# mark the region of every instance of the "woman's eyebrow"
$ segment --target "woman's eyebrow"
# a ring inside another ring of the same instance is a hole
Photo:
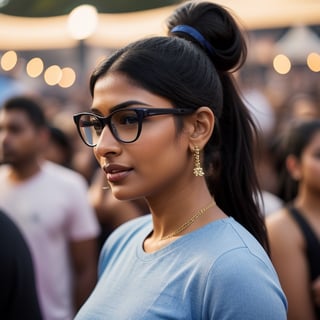
[[[114,111],[128,107],[134,105],[140,105],[147,106],[147,104],[143,102],[139,101],[131,100],[129,101],[127,101],[119,104],[111,108],[110,107],[110,112],[114,112]]]
[[[129,107],[129,106],[136,105],[148,106],[149,105],[145,103],[140,101],[133,100],[129,100],[121,103],[110,108],[109,113],[111,113],[117,110]],[[91,108],[91,111],[97,114],[101,114],[101,111],[95,108]]]

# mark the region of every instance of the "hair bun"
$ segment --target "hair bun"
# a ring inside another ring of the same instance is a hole
[[[247,53],[246,44],[242,33],[235,20],[229,12],[224,8],[216,4],[209,2],[195,2],[191,1],[184,4],[177,8],[167,20],[167,24],[169,31],[169,35],[184,38],[191,41],[204,48],[210,58],[218,70],[225,71],[233,71],[241,67],[245,61]],[[174,28],[181,25],[185,25],[194,29],[205,39],[206,45],[190,34],[183,32],[174,31]],[[214,54],[210,54],[208,47],[214,48]]]

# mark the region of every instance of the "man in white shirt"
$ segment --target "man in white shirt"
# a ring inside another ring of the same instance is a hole
[[[96,283],[97,239],[99,229],[95,214],[88,201],[86,181],[79,173],[42,159],[42,151],[49,139],[48,129],[43,111],[36,101],[27,97],[15,97],[6,101],[0,111],[0,171],[0,205],[11,217],[21,229],[26,239],[31,251],[35,269],[38,294],[43,315],[45,320],[68,320],[73,318],[75,311],[79,308],[90,293]]]

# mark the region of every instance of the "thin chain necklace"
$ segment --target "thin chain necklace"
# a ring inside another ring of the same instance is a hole
[[[176,236],[185,230],[189,227],[200,217],[210,208],[216,205],[216,203],[213,199],[207,206],[201,209],[187,221],[178,228],[173,232],[168,235],[161,238],[160,240],[166,240],[175,236]]]

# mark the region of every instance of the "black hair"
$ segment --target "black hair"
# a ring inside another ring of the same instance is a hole
[[[34,127],[39,128],[46,127],[47,123],[46,118],[40,103],[35,99],[30,97],[24,96],[16,96],[11,98],[10,98],[3,103],[2,109],[7,111],[18,110],[23,112],[26,114],[30,121],[34,126]]]
[[[289,155],[294,155],[299,161],[305,149],[310,143],[313,138],[320,130],[320,119],[315,119],[303,120],[299,119],[291,122],[283,133],[279,136],[278,143],[276,150],[279,172],[279,196],[286,202],[290,202],[297,196],[298,190],[299,182],[294,179],[293,178],[287,168],[286,164],[286,160]]]
[[[49,125],[50,137],[51,141],[63,152],[64,156],[64,162],[61,164],[67,167],[71,167],[72,158],[73,154],[73,148],[70,140],[68,136],[64,131],[59,128],[52,125]]]
[[[98,66],[91,76],[90,81],[90,90],[93,97],[96,81],[110,72],[118,72],[124,74],[134,83],[157,95],[167,98],[177,108],[191,108],[196,109],[202,106],[208,106],[215,113],[215,124],[214,131],[204,150],[204,166],[207,172],[212,173],[206,177],[209,189],[214,196],[217,203],[226,214],[233,217],[251,232],[264,247],[268,249],[267,237],[263,217],[258,206],[259,189],[253,161],[253,140],[255,129],[252,119],[239,94],[231,73],[241,67],[245,61],[247,50],[245,40],[233,17],[221,6],[208,2],[187,2],[178,8],[168,20],[168,31],[169,37],[152,37],[135,42],[117,51],[107,60]],[[172,28],[178,25],[187,25],[197,29],[214,49],[214,54],[209,54],[195,41],[182,32],[171,33]]]

